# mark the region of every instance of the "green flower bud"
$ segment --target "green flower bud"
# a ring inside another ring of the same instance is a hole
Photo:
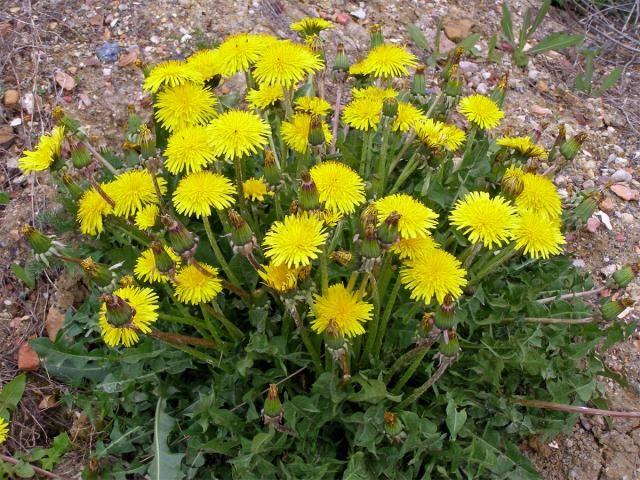
[[[301,173],[301,184],[299,192],[299,197],[300,207],[306,211],[318,209],[320,206],[319,193],[316,186],[307,170],[303,170]]]
[[[374,24],[370,30],[370,41],[371,45],[370,48],[372,49],[379,46],[384,44],[384,37],[381,30],[381,26],[378,24]]]
[[[274,153],[269,149],[265,149],[264,154],[264,175],[267,182],[270,186],[275,187],[279,185],[281,181],[281,173],[276,163]]]
[[[416,69],[413,78],[412,77],[411,92],[415,95],[426,95],[426,88],[425,69],[425,65],[419,65]]]
[[[80,262],[80,266],[90,279],[92,281],[100,288],[105,288],[111,286],[114,280],[114,273],[104,264],[95,261],[90,257],[88,257]]]
[[[627,286],[634,279],[638,272],[638,265],[628,265],[613,273],[613,274],[608,285],[611,287],[616,287],[623,288]]]
[[[265,400],[263,413],[265,418],[265,423],[269,423],[267,419],[281,419],[283,411],[282,404],[279,398],[278,388],[276,384],[270,384],[266,400]]]
[[[574,159],[580,150],[582,145],[587,139],[587,134],[583,132],[565,141],[560,147],[560,151],[566,160],[570,161]]]
[[[417,328],[416,335],[416,340],[421,340],[426,338],[430,336],[433,330],[435,321],[433,313],[429,312],[425,312]]]
[[[241,254],[246,256],[251,254],[257,245],[256,238],[248,224],[239,213],[232,209],[228,212],[228,216],[231,226],[231,246],[235,254]]]
[[[400,419],[394,414],[390,412],[384,412],[384,429],[385,433],[390,440],[396,443],[400,443],[406,438],[406,434],[404,431],[403,425]]]
[[[154,257],[157,270],[162,273],[165,274],[172,271],[175,267],[175,263],[167,252],[162,243],[158,241],[154,241],[151,245],[151,247]]]
[[[24,225],[21,230],[22,235],[27,239],[32,248],[36,254],[45,254],[49,252],[52,247],[53,243],[50,237],[46,236],[41,232],[33,227],[29,225]]]
[[[317,146],[325,144],[325,138],[324,131],[321,118],[314,115],[311,120],[311,123],[308,137],[308,141],[311,146]]]
[[[333,251],[330,255],[330,259],[335,262],[344,267],[345,267],[351,264],[353,260],[353,255],[350,251],[342,250]]]
[[[334,63],[333,69],[339,71],[348,72],[350,65],[350,63],[345,50],[344,44],[339,43],[337,47],[337,51]]]
[[[573,212],[573,216],[582,224],[586,223],[588,219],[592,216],[598,207],[598,195],[589,195],[584,197],[580,203],[574,208]]]
[[[75,182],[72,177],[68,173],[64,173],[61,178],[63,183],[68,190],[71,196],[74,200],[78,200],[82,196],[84,192]]]
[[[155,138],[146,124],[141,124],[138,130],[138,139],[140,146],[142,158],[148,158],[156,155],[156,143]]]
[[[393,98],[386,98],[383,103],[383,108],[382,112],[385,117],[391,118],[395,118],[397,114],[398,110],[398,102],[395,97]]]
[[[391,247],[396,241],[398,237],[398,224],[400,217],[398,213],[394,211],[388,216],[382,224],[378,227],[377,232],[377,237],[383,248],[387,249]]]
[[[78,169],[83,168],[91,164],[92,160],[89,151],[81,144],[77,144],[71,151],[71,158],[73,166]]]
[[[451,357],[455,356],[458,352],[460,348],[459,341],[456,334],[455,330],[450,330],[443,332],[443,340],[439,345],[439,350],[441,354],[447,357]]]
[[[189,257],[194,253],[198,243],[198,237],[189,232],[179,221],[167,215],[164,215],[160,218],[167,229],[167,235],[171,246],[175,252],[184,257]]]
[[[449,77],[444,86],[444,91],[447,96],[454,97],[461,95],[462,91],[462,77],[461,77],[458,65],[452,65]]]
[[[109,294],[104,294],[100,297],[106,308],[106,319],[109,324],[115,327],[122,327],[130,323],[135,313],[130,305],[123,299],[117,295]]]
[[[508,88],[509,72],[508,74],[508,70],[504,75],[499,81],[493,91],[492,90],[491,99],[500,107],[502,107]]]
[[[436,327],[442,330],[446,330],[450,329],[454,327],[456,323],[455,314],[455,307],[451,295],[447,294],[445,297],[440,309],[435,312],[435,323]]]

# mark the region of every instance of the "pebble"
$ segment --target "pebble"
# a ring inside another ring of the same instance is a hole
[[[121,49],[117,42],[106,42],[96,49],[96,56],[102,61],[111,63],[117,61]]]
[[[18,103],[19,98],[19,94],[18,90],[10,89],[5,91],[4,96],[4,104],[7,106],[12,106]]]
[[[579,268],[584,268],[586,267],[586,263],[584,260],[580,259],[574,259],[572,263],[574,267]]]
[[[594,180],[590,179],[584,182],[582,186],[583,186],[584,189],[591,189],[595,188],[595,184]]]
[[[611,276],[617,269],[616,265],[614,264],[610,264],[612,265],[609,265],[600,269],[600,272],[606,276],[607,277]]]
[[[557,175],[555,179],[555,184],[559,186],[562,186],[566,185],[568,180],[567,176],[563,175]]]
[[[620,146],[616,144],[614,144],[613,147],[612,147],[616,154],[620,155],[624,153],[624,149]]]
[[[358,9],[351,11],[350,14],[360,20],[364,20],[366,17],[366,13],[364,9],[362,8],[358,8]]]
[[[487,94],[488,92],[488,87],[486,83],[483,82],[477,85],[476,91],[480,94]]]
[[[632,214],[628,213],[622,213],[620,216],[621,221],[626,224],[632,224],[634,221],[634,217]]]
[[[460,60],[459,65],[460,70],[464,73],[473,73],[478,71],[479,67],[476,63],[467,61],[461,61]]]
[[[596,217],[590,217],[587,221],[586,227],[588,231],[592,233],[596,233],[599,228],[602,224],[602,222]]]
[[[610,213],[614,211],[615,207],[615,202],[612,197],[608,197],[601,201],[599,205],[600,209],[606,212]]]
[[[485,80],[487,80],[491,78],[491,72],[485,71],[484,70],[481,74],[482,78]]]
[[[611,176],[611,180],[615,182],[629,182],[632,180],[632,176],[630,173],[623,169],[619,169]]]
[[[616,157],[614,161],[615,165],[620,167],[624,167],[628,165],[630,161],[625,158],[621,157]]]
[[[528,78],[533,81],[537,81],[538,80],[540,76],[540,72],[538,70],[534,69],[530,69],[528,73]]]

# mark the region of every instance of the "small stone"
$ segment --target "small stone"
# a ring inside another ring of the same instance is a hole
[[[461,61],[460,60],[459,65],[460,70],[464,73],[473,73],[478,71],[479,67],[476,63],[467,61]]]
[[[629,182],[632,180],[632,176],[630,173],[623,169],[619,169],[611,176],[611,180],[615,182]]]
[[[583,186],[584,189],[591,189],[595,188],[595,184],[594,180],[590,179],[584,182],[582,186]]]
[[[89,23],[94,26],[102,26],[104,22],[104,16],[102,15],[95,15],[89,18]]]
[[[632,224],[634,221],[634,217],[632,214],[628,213],[622,213],[620,216],[622,223],[628,224]]]
[[[616,157],[614,160],[615,165],[620,167],[624,167],[628,165],[630,161],[625,158],[621,157]]]
[[[366,13],[364,9],[362,8],[358,8],[358,9],[351,11],[350,14],[354,17],[359,19],[360,20],[364,20],[366,17]]]
[[[612,213],[614,211],[615,207],[615,202],[612,197],[608,197],[606,198],[600,202],[599,207],[602,210],[608,213]]]
[[[614,264],[610,264],[612,265],[609,265],[600,269],[600,272],[607,277],[609,277],[617,270],[617,266]]]
[[[587,224],[586,227],[588,231],[592,233],[596,233],[599,228],[602,224],[602,222],[596,217],[591,217],[587,220]]]
[[[12,106],[17,104],[19,99],[19,93],[17,90],[11,89],[10,90],[6,90],[4,94],[4,105],[7,106]]]
[[[531,113],[538,116],[544,116],[551,115],[552,111],[548,108],[537,105],[533,105],[531,108]]]
[[[613,148],[616,154],[620,155],[624,153],[624,149],[620,146],[616,144],[614,144],[612,148]]]
[[[468,19],[447,17],[444,22],[444,30],[446,37],[447,37],[454,42],[460,42],[472,34],[472,29],[474,25],[474,22]]]
[[[476,89],[477,93],[481,94],[485,95],[484,94],[488,93],[488,87],[486,83],[483,82],[479,84],[478,85]]]
[[[68,68],[68,73],[71,75],[75,75],[77,72],[78,68],[75,66],[71,66],[73,67]]]
[[[14,141],[15,137],[12,127],[9,125],[2,125],[0,128],[0,146],[6,147],[10,145]]]
[[[149,39],[153,44],[159,44],[161,42],[161,38],[156,35],[152,35]]]
[[[540,72],[538,70],[534,69],[530,69],[528,72],[528,76],[529,80],[534,81],[534,82],[538,80],[540,76]]]
[[[632,201],[640,199],[640,191],[632,189],[622,184],[615,184],[610,187],[611,191],[621,198],[626,201]]]
[[[74,89],[76,85],[76,82],[74,78],[68,74],[62,71],[59,71],[54,74],[54,78],[57,84],[64,90],[70,91]]]
[[[20,101],[21,107],[25,110],[31,115],[33,114],[34,110],[35,103],[35,99],[33,93],[31,92],[26,92],[22,97]]]
[[[118,60],[118,66],[123,67],[133,64],[138,59],[138,55],[137,51],[133,50],[132,50],[120,55],[120,56]]]
[[[559,186],[564,186],[567,184],[568,178],[564,175],[557,175],[555,178],[554,183]]]
[[[538,80],[536,84],[536,88],[540,93],[544,93],[548,92],[549,88],[547,84],[544,80]]]
[[[96,49],[96,55],[101,61],[106,62],[112,63],[117,61],[120,53],[121,49],[117,42],[106,42]]]
[[[349,17],[346,13],[340,12],[338,12],[335,17],[335,21],[338,23],[342,25],[346,25],[349,21]]]
[[[586,263],[584,260],[580,259],[574,259],[572,263],[574,267],[579,268],[584,268],[586,267]]]
[[[53,342],[55,341],[58,333],[62,327],[64,323],[65,316],[65,312],[56,305],[53,305],[49,310],[46,317],[45,322],[45,327],[50,340]]]
[[[40,361],[38,356],[36,353],[28,343],[23,343],[20,347],[18,351],[18,366],[19,370],[24,371],[34,371],[38,369],[40,365]]]
[[[440,50],[442,54],[448,53],[453,49],[456,47],[456,43],[452,42],[448,37],[444,36],[442,36],[440,40]]]

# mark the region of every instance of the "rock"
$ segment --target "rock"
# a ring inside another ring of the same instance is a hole
[[[564,186],[567,184],[568,178],[567,176],[563,175],[557,175],[554,181],[556,185],[560,186]]]
[[[630,173],[623,169],[619,169],[611,176],[611,180],[615,182],[629,182],[632,180],[632,176]]]
[[[584,268],[586,267],[586,263],[584,260],[580,259],[574,259],[572,263],[574,267],[579,268]]]
[[[130,65],[137,61],[138,57],[138,52],[134,50],[121,54],[118,60],[118,66],[123,67]]]
[[[446,36],[442,36],[440,40],[440,52],[444,54],[448,53],[457,46],[456,45],[456,44],[450,40]]]
[[[620,216],[621,221],[626,224],[632,224],[634,221],[634,217],[632,214],[628,213],[622,213]]]
[[[459,65],[460,70],[464,73],[473,73],[478,71],[479,67],[476,63],[468,61],[461,61],[460,60]]]
[[[591,217],[587,220],[587,224],[586,227],[588,231],[592,233],[596,233],[599,228],[602,224],[602,222],[596,217]]]
[[[62,71],[59,71],[54,74],[54,78],[57,84],[64,90],[70,91],[74,89],[76,85],[76,82],[74,78],[68,74]]]
[[[531,113],[538,116],[546,116],[552,114],[552,111],[548,108],[537,105],[533,105],[531,108]]]
[[[40,361],[38,356],[36,353],[28,343],[23,343],[20,347],[18,351],[18,366],[19,370],[24,371],[34,371],[38,369],[40,365]]]
[[[5,91],[3,101],[5,106],[13,106],[17,104],[19,99],[19,93],[17,90],[11,89]]]
[[[612,197],[608,197],[606,198],[600,202],[599,207],[602,210],[608,213],[612,213],[614,211],[615,207],[615,202]]]
[[[106,42],[96,49],[96,55],[101,61],[106,62],[112,63],[117,61],[120,53],[121,49],[117,42]]]
[[[2,125],[0,128],[0,146],[5,148],[9,146],[14,140],[15,136],[13,132],[13,128],[9,125]]]
[[[478,85],[476,89],[477,93],[481,94],[485,95],[484,94],[488,93],[488,87],[486,83],[483,82],[479,84]]]
[[[610,277],[617,270],[617,266],[615,264],[611,264],[607,266],[600,269],[600,272],[607,277]]]
[[[528,72],[528,79],[534,82],[538,80],[540,76],[540,72],[538,70],[534,69],[530,69]]]
[[[335,21],[340,24],[342,25],[346,25],[349,21],[349,17],[346,13],[340,12],[338,12],[335,16]]]
[[[34,111],[35,101],[34,94],[30,92],[26,92],[22,97],[20,101],[21,106],[28,114],[32,115]]]
[[[358,9],[351,11],[350,14],[351,15],[354,17],[359,19],[360,20],[364,20],[366,17],[366,13],[364,9],[362,8],[358,8]]]
[[[65,312],[60,309],[57,305],[53,305],[49,310],[46,317],[45,322],[45,326],[48,335],[52,343],[56,338],[59,331],[62,327],[64,323],[65,316]]]
[[[549,88],[547,84],[544,80],[538,80],[536,84],[536,88],[540,93],[544,93],[548,92]]]
[[[595,184],[594,180],[590,179],[584,182],[582,186],[583,186],[584,189],[591,189],[595,188]]]
[[[610,187],[611,191],[612,191],[619,197],[626,201],[632,201],[640,199],[640,191],[632,189],[622,184],[615,184]]]
[[[89,18],[89,23],[94,26],[102,26],[104,22],[104,16],[102,15],[95,15]]]
[[[614,159],[614,163],[616,166],[623,167],[627,166],[629,164],[629,160],[625,159],[627,158],[619,157],[617,157]]]
[[[474,25],[474,22],[468,19],[446,17],[444,23],[444,30],[446,37],[455,42],[460,42],[472,34],[472,29]]]

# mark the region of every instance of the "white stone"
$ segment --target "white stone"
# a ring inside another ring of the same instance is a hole
[[[615,171],[611,177],[611,180],[615,182],[629,182],[632,180],[632,176],[630,173],[623,169],[618,169],[620,170]]]

